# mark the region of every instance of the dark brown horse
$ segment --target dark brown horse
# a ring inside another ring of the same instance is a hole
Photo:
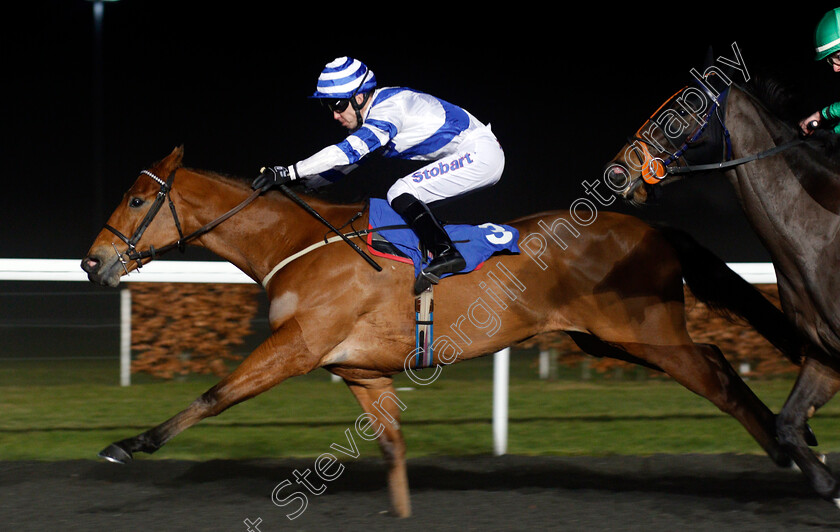
[[[383,270],[372,269],[349,245],[339,242],[304,251],[324,240],[325,226],[278,190],[255,194],[245,182],[183,167],[180,147],[137,178],[81,263],[92,282],[114,287],[122,275],[161,252],[188,241],[211,250],[265,286],[270,303],[271,334],[239,367],[171,419],[137,436],[113,443],[100,455],[117,463],[131,461],[133,452],[153,452],[184,429],[295,376],[323,367],[344,379],[367,415],[366,433],[376,435],[388,465],[388,481],[394,513],[402,517],[410,514],[404,442],[399,423],[401,408],[392,385],[392,375],[405,370],[414,372],[413,358],[415,321],[412,265],[379,259]],[[659,369],[737,419],[780,466],[791,463],[776,441],[774,414],[751,392],[715,346],[694,344],[685,328],[683,276],[698,298],[712,305],[730,302],[780,348],[795,357],[796,343],[788,337],[783,316],[754,289],[690,239],[675,231],[657,230],[633,217],[585,209],[579,212],[548,212],[512,222],[519,232],[521,253],[493,256],[476,272],[445,279],[435,289],[435,364],[446,364],[493,353],[520,340],[549,331],[568,331],[588,353],[625,359]],[[365,210],[365,205],[334,205],[312,197],[306,201],[336,228]],[[351,233],[349,237],[365,252],[368,244]],[[353,223],[366,228],[367,213]]]
[[[821,496],[837,503],[840,495],[837,482],[820,457],[808,448],[807,419],[840,389],[840,278],[834,273],[840,259],[840,163],[831,154],[832,139],[802,139],[794,125],[779,118],[784,108],[778,107],[780,88],[769,82],[752,83],[743,88],[731,83],[719,90],[702,85],[692,85],[671,98],[648,120],[608,166],[604,176],[614,189],[633,202],[644,203],[651,191],[678,178],[711,171],[723,171],[730,182],[751,225],[770,254],[776,272],[782,309],[808,343],[797,383],[779,415],[777,425],[780,444],[789,453]]]

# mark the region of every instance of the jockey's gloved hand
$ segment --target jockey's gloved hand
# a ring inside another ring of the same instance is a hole
[[[288,167],[282,166],[274,166],[272,167],[265,167],[261,168],[260,175],[253,181],[251,186],[254,190],[263,188],[267,186],[276,186],[286,184],[294,180]]]

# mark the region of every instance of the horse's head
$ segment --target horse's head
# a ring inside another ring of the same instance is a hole
[[[714,93],[707,87],[689,86],[682,89],[663,103],[623,146],[613,160],[608,163],[604,171],[604,177],[607,185],[626,200],[635,203],[645,203],[656,187],[678,179],[681,173],[680,168],[690,164],[720,162],[723,157],[724,144],[721,133],[724,129],[722,107],[727,92]]]
[[[88,273],[89,280],[98,284],[114,287],[119,284],[121,276],[139,267],[153,258],[156,252],[155,244],[180,242],[180,229],[169,193],[175,172],[181,165],[184,147],[177,147],[164,159],[148,170],[144,170],[124,196],[121,202],[95,240],[81,264],[82,269]],[[169,201],[170,208],[162,208]]]

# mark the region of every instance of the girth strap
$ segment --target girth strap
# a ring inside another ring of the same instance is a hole
[[[351,238],[361,238],[369,234],[387,230],[402,229],[409,228],[405,225],[393,225],[355,231],[348,233],[343,233],[333,237],[326,238],[307,247],[300,251],[289,256],[273,267],[271,271],[262,279],[261,283],[266,289],[274,275],[290,263],[299,258],[323,246]]]

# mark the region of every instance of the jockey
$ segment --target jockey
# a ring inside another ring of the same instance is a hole
[[[818,24],[814,34],[816,53],[815,60],[820,61],[826,59],[831,66],[834,72],[840,72],[840,8],[835,8],[825,14]],[[838,123],[832,128],[835,133],[840,133],[840,101],[822,109],[803,119],[799,124],[803,133],[809,135],[813,132],[814,121],[818,127],[824,120]]]
[[[463,109],[425,93],[402,87],[378,87],[373,71],[359,61],[348,57],[339,57],[326,65],[319,78],[313,98],[319,99],[337,121],[351,133],[345,139],[289,166],[264,167],[252,185],[254,189],[301,180],[311,189],[335,182],[357,166],[368,155],[380,149],[383,156],[430,162],[426,166],[396,181],[387,192],[387,201],[417,235],[423,248],[432,254],[432,260],[417,278],[414,291],[419,293],[439,281],[442,275],[462,271],[465,261],[427,204],[495,184],[501,177],[505,160],[504,153],[489,125],[484,125]]]

